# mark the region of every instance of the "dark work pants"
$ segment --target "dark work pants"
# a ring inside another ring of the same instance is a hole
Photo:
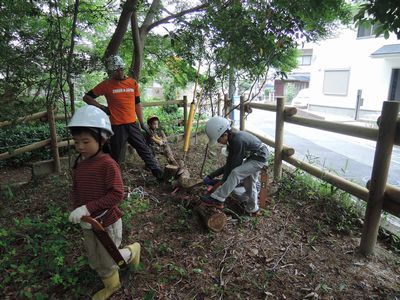
[[[145,163],[147,167],[151,169],[151,170],[154,175],[158,174],[161,170],[158,163],[149,147],[146,143],[144,136],[143,136],[137,123],[131,123],[127,124],[117,125],[112,125],[112,129],[114,134],[111,138],[110,142],[111,146],[111,155],[116,162],[120,163],[122,153],[127,142],[136,150],[138,154]]]

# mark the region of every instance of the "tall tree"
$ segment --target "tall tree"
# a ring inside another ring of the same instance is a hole
[[[137,0],[127,0],[123,6],[121,14],[116,28],[108,46],[105,52],[105,57],[112,55],[117,53],[127,30],[130,21],[133,46],[131,74],[134,78],[139,79],[143,60],[143,53],[146,40],[151,30],[158,26],[172,22],[189,14],[202,11],[208,4],[202,4],[188,8],[184,8],[174,13],[169,13],[161,0],[154,0],[150,3],[141,3]],[[166,17],[163,13],[167,13]]]
[[[175,36],[178,54],[190,60],[195,59],[194,54],[199,52],[204,57],[215,62],[215,75],[222,78],[232,76],[232,70],[236,70],[236,74],[244,72],[252,79],[263,79],[271,68],[275,70],[277,76],[283,76],[296,66],[297,47],[304,42],[314,41],[326,37],[339,22],[348,22],[351,16],[350,6],[343,0],[330,0],[321,2],[313,0],[293,1],[283,0],[267,1],[261,0],[239,1],[233,0],[231,1],[213,1],[209,3],[205,14],[190,22],[180,23],[180,27]]]

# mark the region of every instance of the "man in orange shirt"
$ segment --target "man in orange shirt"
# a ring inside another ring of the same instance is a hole
[[[134,148],[150,170],[157,179],[162,180],[163,174],[151,150],[147,144],[141,132],[137,121],[139,121],[141,127],[146,133],[150,133],[148,127],[145,125],[140,100],[140,92],[138,83],[132,78],[125,76],[124,71],[125,64],[120,56],[114,55],[108,58],[106,66],[110,78],[103,81],[84,95],[83,99],[87,104],[96,106],[109,114],[114,134],[111,138],[110,142],[111,146],[111,156],[119,163],[125,146],[127,141]],[[102,95],[106,98],[108,106],[102,105],[94,99]]]

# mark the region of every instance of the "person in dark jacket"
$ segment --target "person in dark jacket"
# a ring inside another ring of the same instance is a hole
[[[244,186],[244,192],[238,196],[244,204],[246,212],[253,214],[259,212],[257,184],[260,172],[267,161],[269,153],[266,145],[261,142],[258,138],[249,133],[241,131],[234,132],[231,128],[229,119],[217,116],[207,121],[205,130],[209,140],[210,145],[218,143],[225,145],[227,154],[226,164],[215,172],[204,178],[205,184],[213,184],[213,177],[223,174],[221,185],[210,195],[201,196],[204,205],[213,206],[219,208],[223,208],[225,199],[235,190],[240,183]]]

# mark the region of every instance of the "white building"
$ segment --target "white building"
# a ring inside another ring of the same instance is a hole
[[[312,111],[355,117],[356,113],[360,119],[375,119],[381,110],[383,101],[388,100],[400,101],[400,41],[392,34],[387,40],[383,36],[376,38],[370,27],[359,27],[358,30],[349,28],[342,29],[335,37],[316,43],[307,45],[301,50],[302,54],[299,59],[299,66],[288,78],[298,82],[297,86],[303,88],[308,86],[310,90],[310,99],[308,109]],[[356,97],[360,93],[361,97]]]

